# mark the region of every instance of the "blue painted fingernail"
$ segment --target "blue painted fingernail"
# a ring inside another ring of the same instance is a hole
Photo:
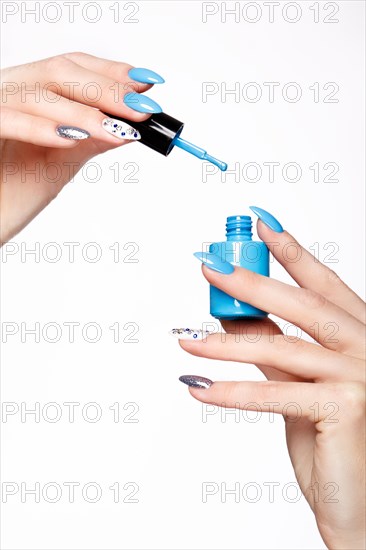
[[[276,232],[280,233],[284,231],[283,227],[280,223],[273,215],[266,211],[258,207],[254,206],[250,206],[249,208],[256,214],[261,221],[271,229]]]
[[[123,100],[126,105],[132,109],[138,112],[145,113],[162,113],[162,108],[157,103],[147,96],[133,92],[132,92],[125,95]]]
[[[229,274],[233,273],[234,269],[233,265],[226,261],[221,259],[222,258],[212,253],[206,252],[194,252],[194,256],[198,259],[205,265],[209,268],[213,270],[222,274]]]
[[[160,84],[166,82],[160,75],[153,71],[149,69],[143,68],[133,68],[128,71],[129,77],[136,81],[141,83],[152,84]]]

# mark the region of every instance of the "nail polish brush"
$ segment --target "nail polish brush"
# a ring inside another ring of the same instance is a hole
[[[210,155],[203,149],[181,138],[180,135],[184,127],[184,123],[165,113],[164,112],[154,114],[147,120],[140,122],[135,122],[115,115],[107,114],[108,117],[119,120],[131,125],[138,130],[141,136],[140,142],[145,145],[168,157],[174,146],[178,147],[202,160],[208,161],[216,166],[222,171],[226,171],[227,165],[225,162],[221,161]]]
[[[178,135],[173,139],[173,145],[177,146],[200,159],[205,160],[213,164],[219,168],[223,171],[226,171],[227,165],[225,162],[221,161],[210,155],[203,149],[183,139]]]

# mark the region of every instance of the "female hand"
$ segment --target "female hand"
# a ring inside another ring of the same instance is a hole
[[[132,65],[99,58],[83,53],[70,53],[19,66],[8,68],[1,72],[1,149],[2,157],[1,214],[0,243],[6,242],[35,217],[60,191],[63,187],[89,159],[96,155],[139,138],[139,134],[133,127],[133,122],[147,119],[151,113],[161,112],[160,106],[148,97],[138,94],[151,88],[152,84],[165,82],[159,75],[146,69],[132,69]],[[131,126],[110,118],[105,122],[106,117],[103,112],[117,115],[131,120]]]
[[[268,213],[259,210],[258,233],[273,254],[298,284],[300,289],[237,267],[229,275],[218,272],[226,262],[211,254],[204,255],[203,274],[209,283],[237,299],[274,314],[291,323],[316,339],[316,344],[298,338],[292,339],[282,334],[277,325],[269,319],[222,323],[228,335],[212,334],[202,340],[180,340],[181,347],[193,355],[215,359],[253,363],[262,371],[269,381],[253,382],[215,382],[196,376],[184,376],[180,379],[190,386],[189,391],[194,397],[202,402],[224,407],[270,411],[284,415],[288,449],[298,482],[315,515],[320,533],[327,547],[333,549],[354,550],[364,548],[365,506],[365,341],[365,306],[361,299],[340,280],[335,273],[317,261]],[[282,252],[290,244],[299,248],[299,261],[290,263]],[[259,339],[247,338],[251,334],[261,334]]]

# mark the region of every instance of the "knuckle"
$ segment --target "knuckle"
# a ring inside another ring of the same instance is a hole
[[[310,309],[320,309],[325,306],[327,302],[326,298],[322,295],[316,292],[309,289],[299,289],[297,299],[298,303],[303,306]]]
[[[283,352],[287,352],[288,348],[288,342],[284,336],[285,335],[279,335],[274,338],[274,341],[273,341],[276,353],[280,354]]]
[[[122,77],[124,73],[124,64],[121,63],[116,61],[110,60],[112,61],[108,61],[105,65],[105,70],[108,75],[113,78],[117,75],[117,76]]]
[[[342,397],[344,404],[348,407],[353,410],[357,410],[361,409],[364,410],[365,406],[365,390],[363,384],[359,383],[347,383],[344,387],[342,391]]]
[[[73,60],[79,59],[80,57],[85,55],[84,52],[78,51],[71,51],[73,52],[69,52],[61,54],[60,54],[62,57],[67,58]]]
[[[362,416],[363,417],[365,413],[365,387],[363,383],[359,382],[348,382],[346,383],[338,384],[333,387],[333,394],[339,401],[343,408],[345,413],[353,417]]]
[[[338,291],[338,287],[344,284],[342,280],[336,272],[332,270],[325,266],[323,266],[323,270],[320,274],[319,279],[319,291],[326,297],[331,297],[335,291]]]
[[[342,282],[341,278],[339,276],[334,270],[328,269],[327,268],[326,279],[326,284],[332,284],[330,285],[337,284],[341,284]]]
[[[287,352],[289,344],[293,343],[289,337],[283,334],[279,334],[281,335],[276,335],[273,341],[274,346],[277,353]]]
[[[292,352],[293,351],[297,353],[302,353],[308,345],[308,343],[297,336],[277,335],[274,339],[275,352],[279,355],[286,353]]]
[[[39,69],[42,63],[43,63],[48,60],[45,60],[41,61],[31,61],[27,63],[26,63],[21,67],[24,67],[24,69],[32,71],[37,71],[37,69]]]
[[[63,70],[70,65],[70,60],[62,54],[60,55],[48,58],[43,61],[45,70],[51,74],[55,74],[58,78],[60,76],[59,71]]]

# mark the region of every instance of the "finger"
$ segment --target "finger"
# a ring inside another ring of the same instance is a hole
[[[264,319],[241,319],[233,321],[227,320],[221,320],[221,323],[225,331],[229,334],[244,335],[248,338],[257,338],[258,335],[267,335],[272,337],[276,335],[283,334],[277,323],[268,317]],[[267,366],[256,362],[255,365],[269,380],[301,381],[305,380],[301,377],[292,375],[281,371],[271,366]]]
[[[325,384],[321,384],[273,381],[253,382],[211,382],[207,378],[201,387],[192,387],[196,379],[200,380],[200,377],[191,376],[183,377],[179,380],[190,385],[189,390],[192,396],[202,402],[226,408],[235,408],[260,412],[269,412],[283,415],[294,422],[306,418],[314,422],[322,422],[330,413],[322,406],[334,400],[334,388]],[[319,404],[315,410],[314,403]]]
[[[325,297],[330,301],[347,311],[359,320],[365,323],[365,305],[359,296],[355,293],[340,279],[336,273],[320,262],[310,253],[301,246],[292,235],[285,231],[279,233],[272,230],[260,220],[258,220],[257,229],[259,237],[264,241],[275,258],[286,270],[300,286],[314,291]]]
[[[69,131],[65,128],[63,134],[66,137],[62,137],[56,133],[56,129],[60,129],[60,124],[54,121],[7,108],[1,108],[1,138],[14,140],[47,147],[66,148],[72,148],[76,147],[81,139],[87,139],[90,135],[82,129],[76,129],[72,130],[75,137],[73,140],[66,136],[71,134],[69,125]]]
[[[150,114],[142,113],[132,109],[124,103],[124,97],[128,94],[136,91],[136,85],[129,80],[125,82],[117,81],[101,74],[87,69],[75,63],[63,55],[43,60],[27,66],[27,81],[39,84],[40,88],[39,93],[44,94],[45,90],[54,92],[72,100],[89,105],[102,111],[114,114],[131,120],[138,121],[146,120]],[[24,73],[21,77],[24,81]],[[136,98],[142,97],[136,94]]]
[[[67,148],[67,157],[65,157],[65,147],[43,149],[38,145],[33,145],[27,142],[10,142],[17,147],[11,147],[10,154],[13,160],[8,167],[4,161],[2,167],[1,199],[0,204],[0,246],[10,239],[20,231],[56,197],[67,183],[72,180],[85,163],[94,156],[118,146],[90,138],[80,141],[78,145]],[[46,166],[50,165],[51,171],[46,170],[45,177],[43,177],[42,166],[33,165],[32,170],[28,171],[26,177],[21,177],[23,169],[19,159],[27,158],[33,154],[35,158],[39,158],[40,148],[47,161]]]
[[[135,141],[140,138],[140,134],[132,125],[128,125],[117,120],[110,119],[100,111],[89,106],[65,98],[47,89],[47,96],[42,96],[41,98],[29,97],[26,102],[22,101],[22,94],[19,92],[11,96],[7,102],[7,104],[10,108],[17,109],[25,113],[39,116],[55,120],[62,120],[64,124],[74,125],[88,131],[93,138],[109,143],[114,144],[118,141],[120,146],[130,141]],[[119,130],[111,133],[114,128],[114,123]],[[109,125],[105,123],[106,120],[111,121]]]
[[[64,54],[62,55],[81,66],[92,71],[102,74],[112,79],[117,82],[130,82],[133,88],[129,91],[135,91],[139,93],[142,93],[152,88],[153,84],[149,84],[138,82],[131,78],[128,73],[134,67],[131,65],[123,62],[119,62],[98,57],[82,52],[73,52]]]
[[[256,335],[255,339],[247,334],[243,335],[222,333],[210,335],[203,340],[180,340],[181,347],[193,355],[217,360],[241,362],[271,366],[282,372],[314,381],[339,381],[344,379],[346,372],[347,380],[362,381],[364,375],[363,362],[358,359],[354,359],[300,339],[291,339],[283,335]]]
[[[349,313],[329,301],[321,295],[308,289],[297,288],[237,266],[231,274],[222,274],[203,265],[203,273],[207,280],[214,286],[240,301],[247,302],[260,309],[276,315],[294,324],[302,329],[325,347],[358,357],[363,357],[364,351],[359,343],[364,341],[364,325]],[[223,266],[222,258],[212,254],[202,254],[201,258],[204,263],[206,256],[212,265],[212,260]]]
[[[268,318],[260,319],[252,318],[233,320],[222,320],[220,321],[226,333],[235,334],[245,334],[249,335],[264,334],[273,336],[279,334],[283,334],[277,323],[271,319],[267,317]]]

